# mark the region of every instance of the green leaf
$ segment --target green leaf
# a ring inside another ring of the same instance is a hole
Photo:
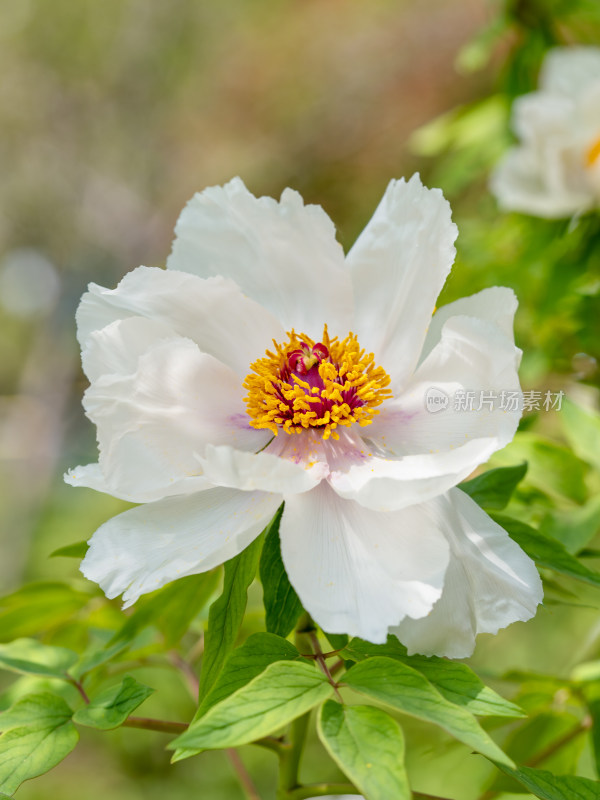
[[[400,643],[396,636],[389,634],[385,644],[378,645],[356,637],[352,638],[351,640],[340,654],[341,657],[358,662],[363,661],[367,658],[377,656],[386,656],[404,661],[408,657],[406,647]]]
[[[427,657],[418,655],[408,656],[405,647],[399,643],[396,637],[390,635],[386,645],[375,645],[359,639],[353,639],[340,655],[355,661],[361,661],[370,656],[388,656],[398,660],[422,673],[445,698],[456,705],[462,706],[472,713],[482,716],[494,716],[516,718],[525,716],[524,712],[516,705],[502,697],[483,683],[477,675],[465,664],[433,656]]]
[[[344,683],[359,692],[408,714],[440,726],[452,736],[485,755],[512,766],[512,762],[480,726],[475,718],[465,709],[450,702],[422,675],[413,668],[387,657],[374,657],[353,666],[344,677]]]
[[[600,586],[600,573],[589,569],[567,551],[561,543],[545,536],[530,526],[526,524],[503,515],[491,514],[492,518],[509,533],[511,537],[538,565],[552,569],[560,573],[586,582],[596,586]]]
[[[596,697],[586,703],[588,707],[593,722],[591,730],[592,749],[596,768],[596,773],[600,775],[600,698]]]
[[[21,673],[65,679],[69,679],[68,670],[78,659],[77,653],[65,648],[45,645],[33,639],[23,638],[9,643],[0,645],[0,668]]]
[[[24,698],[0,717],[7,730],[0,738],[0,791],[12,794],[16,791],[23,781],[35,777],[48,771],[66,757],[76,745],[79,737],[76,729],[71,720],[71,710],[60,697],[45,693]]]
[[[293,661],[301,658],[296,648],[285,639],[268,633],[257,633],[250,636],[244,644],[236,649],[228,656],[223,669],[212,688],[202,701],[193,718],[193,722],[200,718],[207,710],[223,700],[248,683],[263,671],[272,663],[284,661]],[[176,760],[196,754],[201,751],[187,749],[185,753],[181,748],[175,755]]]
[[[243,551],[225,564],[223,592],[212,605],[209,612],[208,626],[205,637],[205,645],[199,689],[200,699],[206,695],[215,682],[227,657],[233,648],[242,622],[247,602],[247,591],[255,576],[259,561],[263,539],[262,534]]]
[[[585,548],[577,554],[579,558],[600,558],[600,549],[596,548]]]
[[[346,647],[349,641],[348,635],[344,634],[333,634],[323,631],[324,635],[327,639],[331,646],[335,650],[340,650]]]
[[[571,672],[570,680],[580,683],[595,682],[600,690],[600,660],[592,660],[594,661],[582,662],[575,666]]]
[[[220,702],[251,681],[272,663],[280,661],[292,661],[300,659],[300,655],[297,649],[285,639],[270,633],[257,633],[250,636],[244,644],[233,651],[227,659],[221,672],[212,688],[203,699],[194,718],[199,718],[210,708]]]
[[[259,570],[261,582],[263,586],[263,598],[265,609],[267,631],[280,636],[285,637],[292,631],[303,609],[302,605],[289,580],[282,561],[279,534],[279,526],[284,507],[283,503],[267,528],[261,557]]]
[[[436,657],[409,656],[403,662],[422,673],[446,699],[455,704],[466,708],[470,713],[482,716],[495,716],[513,718],[521,718],[526,716],[522,709],[517,705],[507,700],[483,683],[477,675],[465,664]]]
[[[565,435],[576,454],[585,461],[593,465],[596,469],[600,470],[600,415],[596,412],[582,408],[566,398],[564,398],[560,417]]]
[[[40,582],[27,585],[12,594],[0,598],[0,641],[8,642],[20,637],[32,636],[66,623],[90,602],[91,595],[74,589],[67,584],[54,582]]]
[[[545,708],[539,713],[530,711],[530,717],[521,725],[512,730],[504,741],[504,749],[516,763],[542,763],[537,761],[539,754],[549,753],[543,760],[544,768],[556,773],[572,774],[576,772],[585,743],[585,736],[572,736],[573,730],[579,730],[579,719],[568,712]],[[519,792],[521,787],[512,778],[501,773],[490,788],[499,792]]]
[[[104,691],[96,697],[92,697],[90,703],[84,707],[77,710],[72,720],[78,724],[103,730],[115,728],[121,725],[133,711],[153,693],[155,690],[140,683],[130,676],[126,676],[121,683]]]
[[[27,695],[16,702],[7,710],[0,713],[0,731],[5,732],[15,728],[28,726],[34,728],[51,728],[56,727],[71,719],[72,711],[62,697],[46,692],[42,692],[34,694]]]
[[[382,710],[371,706],[344,706],[332,700],[327,700],[323,706],[318,721],[319,737],[332,758],[367,800],[410,800],[411,794],[404,766],[404,738],[399,724]]]
[[[157,628],[163,635],[166,649],[176,645],[187,631],[191,622],[206,604],[216,588],[220,577],[218,569],[203,573],[183,577],[154,592],[147,597],[139,600],[135,611],[115,634],[106,647],[110,648],[119,642],[130,642],[143,630],[151,626]]]
[[[311,664],[304,662],[287,662],[274,662],[249,683],[210,709],[201,717],[190,725],[189,729],[170,744],[169,748],[176,749],[180,748],[197,750],[236,747],[269,735],[329,697],[333,690],[326,677]]]
[[[50,557],[69,557],[81,559],[86,555],[89,546],[87,541],[83,540],[57,549],[50,553]]]
[[[508,503],[516,487],[526,474],[528,468],[527,461],[517,466],[497,468],[487,471],[471,480],[459,484],[458,488],[465,492],[479,505],[487,509],[503,509]]]
[[[528,470],[525,482],[543,492],[567,498],[581,504],[586,500],[587,493],[585,478],[588,468],[586,464],[574,455],[571,450],[531,432],[519,432],[515,439],[505,448],[494,456],[494,462],[503,465],[512,465],[517,461],[528,461]]]
[[[524,767],[517,769],[512,769],[505,765],[495,762],[495,764],[502,772],[518,781],[531,793],[542,800],[597,800],[600,795],[600,783],[582,777],[555,775],[548,771]]]
[[[126,651],[127,651],[131,643],[125,640],[122,640],[111,645],[106,643],[104,647],[94,646],[88,651],[82,654],[78,662],[70,671],[75,679],[80,680],[88,673],[97,667],[110,661]]]
[[[577,553],[592,540],[600,527],[600,497],[596,496],[592,498],[583,506],[564,511],[556,510],[547,514],[541,522],[539,530],[543,534],[561,542],[567,551],[573,554]]]

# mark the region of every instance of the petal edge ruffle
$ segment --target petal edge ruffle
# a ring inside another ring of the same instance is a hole
[[[468,657],[474,649],[476,636],[480,633],[494,633],[516,621],[526,621],[535,615],[537,607],[543,598],[542,584],[534,563],[498,524],[494,522],[471,498],[456,487],[442,497],[430,502],[436,509],[450,547],[450,561],[444,583],[443,593],[428,616],[418,620],[405,620],[392,630],[409,649],[409,653],[415,653],[461,658]]]

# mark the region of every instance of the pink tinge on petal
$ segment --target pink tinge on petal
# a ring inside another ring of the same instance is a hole
[[[352,429],[341,431],[337,440],[331,438],[326,440],[310,429],[297,436],[291,437],[274,437],[264,451],[301,466],[305,469],[320,475],[321,479],[328,479],[335,471],[349,469],[354,465],[367,463],[371,457],[372,453],[359,434]]]

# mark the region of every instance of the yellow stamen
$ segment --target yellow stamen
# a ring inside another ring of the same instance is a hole
[[[593,142],[591,146],[587,149],[586,154],[586,167],[593,167],[600,157],[600,137]]]
[[[354,421],[363,426],[370,424],[374,415],[379,413],[377,406],[393,395],[388,387],[390,379],[384,369],[376,365],[372,353],[367,354],[360,346],[355,335],[351,332],[341,342],[337,337],[330,339],[325,325],[321,342],[327,349],[330,355],[316,366],[318,358],[306,368],[314,370],[312,383],[318,370],[319,386],[315,387],[306,377],[301,378],[289,366],[289,355],[302,349],[303,343],[312,349],[316,343],[304,334],[288,333],[289,340],[284,346],[273,341],[275,352],[267,350],[264,357],[251,364],[251,370],[243,384],[248,393],[245,399],[252,426],[259,429],[268,429],[276,436],[281,429],[288,434],[299,433],[310,428],[318,428],[324,439],[340,437],[335,429],[339,426],[350,426]]]

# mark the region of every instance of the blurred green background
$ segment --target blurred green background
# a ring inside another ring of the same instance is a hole
[[[452,202],[460,232],[458,264],[443,295],[448,300],[493,284],[513,285],[519,296],[518,341],[525,352],[523,378],[525,387],[566,391],[573,400],[597,407],[599,315],[598,225],[595,218],[584,220],[575,233],[566,225],[501,215],[485,189],[489,169],[508,143],[509,95],[533,87],[539,62],[554,33],[541,35],[538,12],[572,15],[574,4],[535,2],[533,22],[524,12],[529,4],[457,0],[228,0],[217,2],[187,0],[0,0],[0,589],[3,595],[28,581],[65,579],[92,598],[95,590],[81,578],[73,559],[48,558],[53,549],[88,538],[102,521],[125,507],[115,499],[62,485],[65,468],[95,460],[94,433],[79,405],[85,386],[75,339],[74,311],[89,280],[111,287],[134,266],[164,264],[178,213],[194,192],[239,174],[254,193],[278,196],[288,184],[301,192],[307,202],[322,204],[337,225],[340,241],[348,248],[372,213],[389,180],[420,170],[426,183],[441,186]],[[236,800],[243,796],[225,753],[208,754],[170,767],[164,735],[120,729],[107,734],[85,733],[77,750],[49,775],[21,787],[18,798],[37,800],[48,797],[125,800],[202,797]],[[530,625],[516,625],[496,638],[482,637],[473,664],[485,675],[513,668],[543,671],[546,663],[562,674],[598,650],[597,598],[576,589],[579,608],[547,605]],[[416,787],[470,800],[490,767],[440,734],[408,721],[408,764]],[[183,685],[150,663],[136,675],[151,685],[164,687],[143,712],[171,719],[188,719],[194,706]],[[274,756],[249,747],[241,752],[265,800],[273,798]],[[585,2],[580,13],[557,25],[556,36],[598,42],[598,29],[585,24]],[[306,761],[306,779],[339,778],[326,764],[313,740]],[[587,475],[584,494],[558,496],[557,509],[585,506],[598,483]],[[557,441],[567,441],[556,413],[528,423]],[[546,505],[529,503],[536,476],[520,504],[538,522]],[[256,588],[247,632],[260,628],[260,587]],[[573,754],[585,774],[594,774],[582,749]],[[116,602],[101,613],[120,615]],[[552,686],[535,690],[552,699]]]

